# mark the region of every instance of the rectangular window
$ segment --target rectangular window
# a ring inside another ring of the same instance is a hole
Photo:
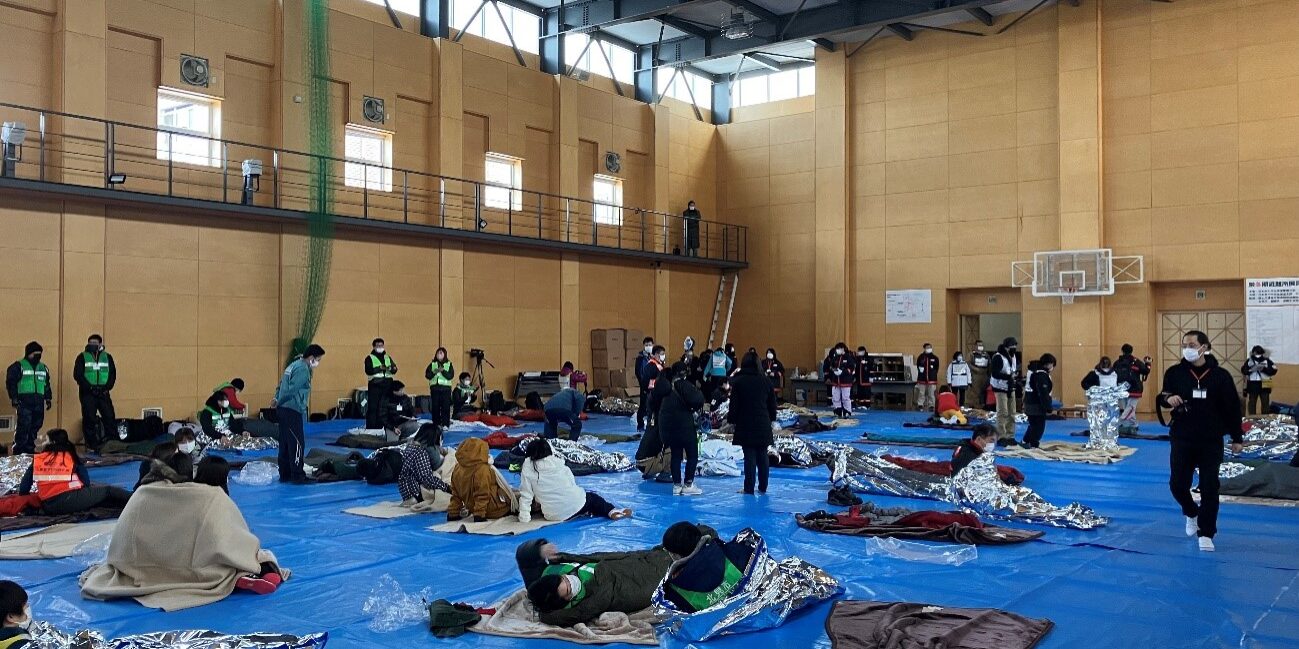
[[[703,109],[711,109],[712,80],[685,70],[677,72],[669,68],[659,68],[656,72],[658,92],[687,103],[693,103]]]
[[[593,211],[595,224],[617,226],[622,226],[622,210],[623,196],[622,181],[614,177],[597,174],[594,178],[593,199],[596,204]]]
[[[522,210],[522,159],[495,153],[488,153],[485,162],[485,180],[487,184],[484,188],[483,203],[486,207],[504,210]]]
[[[624,83],[634,83],[635,55],[633,51],[618,45],[597,40],[592,43],[586,34],[573,33],[565,36],[565,60],[566,65],[598,75],[609,78],[611,65],[614,79]]]
[[[510,35],[520,50],[535,54],[539,52],[540,27],[540,16],[504,4],[488,2],[480,6],[480,0],[450,0],[451,28],[500,43],[510,45]],[[496,7],[501,11],[499,16]],[[506,22],[501,21],[502,16]]]
[[[738,83],[734,85],[734,102],[736,106],[749,106],[764,103],[814,95],[815,91],[815,66],[808,66],[791,70],[769,73],[742,76]]]
[[[363,188],[372,191],[392,192],[392,136],[388,133],[360,126],[348,125],[345,129],[345,186]]]
[[[202,166],[220,167],[222,163],[220,144],[220,102],[214,98],[163,88],[158,91],[157,123],[160,131],[157,135],[157,159]]]

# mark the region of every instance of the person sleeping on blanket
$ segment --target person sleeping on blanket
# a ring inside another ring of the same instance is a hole
[[[951,463],[953,476],[967,466],[984,453],[995,451],[998,434],[993,426],[986,424],[978,424],[972,430],[970,439],[962,441],[953,452]]]
[[[587,515],[617,520],[631,516],[632,510],[624,508],[619,510],[595,492],[586,491],[577,485],[573,473],[562,458],[554,454],[549,442],[543,438],[533,438],[526,446],[527,459],[523,463],[520,471],[519,522],[530,522],[533,502],[539,506],[543,519],[550,521],[563,521]]]
[[[743,578],[753,552],[750,546],[732,541],[722,542],[717,536],[703,533],[698,525],[687,522],[678,522],[668,528],[663,535],[663,546],[674,560],[663,589],[664,596],[683,612],[692,613],[707,609],[731,596]]]

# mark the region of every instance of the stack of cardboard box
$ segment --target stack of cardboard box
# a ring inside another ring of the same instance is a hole
[[[610,396],[625,397],[639,397],[639,386],[635,371],[635,363],[642,346],[643,333],[637,330],[615,329],[597,329],[591,331],[592,387],[601,390]]]

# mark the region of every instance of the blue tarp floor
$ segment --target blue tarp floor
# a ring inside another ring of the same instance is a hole
[[[741,497],[738,478],[702,478],[703,497],[673,498],[668,485],[642,481],[636,472],[579,477],[581,485],[635,511],[635,518],[618,522],[588,520],[553,526],[522,538],[439,534],[426,529],[442,517],[416,516],[384,521],[343,514],[342,509],[397,498],[395,485],[373,487],[357,482],[302,486],[254,487],[231,483],[231,493],[256,534],[295,574],[277,593],[263,597],[238,593],[217,604],[168,614],[146,608],[133,601],[98,602],[81,599],[77,584],[83,558],[0,563],[0,577],[22,583],[32,595],[35,616],[66,628],[94,628],[110,636],[183,628],[204,628],[233,633],[268,631],[299,633],[329,631],[331,647],[404,647],[433,644],[463,647],[516,647],[518,640],[472,634],[453,640],[435,640],[421,622],[381,635],[370,630],[362,604],[386,574],[412,594],[427,587],[438,597],[487,606],[520,587],[513,551],[520,540],[543,535],[566,550],[587,551],[644,548],[657,543],[664,528],[677,520],[703,521],[729,535],[751,526],[763,534],[777,558],[796,554],[841,579],[850,598],[1000,608],[1057,623],[1040,647],[1299,647],[1299,518],[1294,509],[1238,504],[1223,504],[1215,554],[1202,553],[1183,533],[1183,520],[1167,489],[1167,442],[1123,440],[1140,451],[1119,465],[1101,466],[1022,460],[1000,460],[1025,472],[1028,485],[1053,502],[1080,501],[1112,519],[1110,525],[1093,533],[1049,528],[1041,541],[1002,547],[979,547],[977,559],[958,567],[866,554],[866,540],[811,532],[797,528],[792,514],[826,508],[827,469],[773,469],[770,496],[758,499]],[[829,604],[802,613],[782,627],[756,636],[736,636],[705,643],[719,649],[739,647],[756,640],[778,647],[830,647],[823,627]],[[959,431],[902,428],[902,423],[923,418],[917,413],[860,413],[858,426],[815,435],[816,439],[852,441],[864,431],[963,437]],[[309,426],[308,447],[322,447],[355,422],[328,422]],[[92,470],[92,479],[130,487],[136,476],[135,464]],[[629,418],[593,416],[586,431],[631,433],[635,427]],[[1049,421],[1046,439],[1080,442],[1068,434],[1086,427],[1085,420]],[[897,454],[946,460],[948,451],[898,447]],[[874,496],[878,503],[933,509],[936,503]],[[547,649],[567,643],[529,640],[523,646]],[[634,454],[635,442],[601,447]],[[1143,433],[1163,433],[1159,424],[1142,424]],[[539,430],[537,423],[509,433]]]

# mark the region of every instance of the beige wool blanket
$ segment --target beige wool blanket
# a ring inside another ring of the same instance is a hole
[[[469,631],[484,634],[520,638],[563,640],[579,644],[602,644],[621,643],[658,646],[654,630],[655,618],[651,609],[633,613],[607,612],[591,622],[568,627],[551,626],[540,622],[524,591],[519,590],[494,606],[496,613],[490,616],[484,615],[478,624],[468,627]]]
[[[218,602],[231,594],[240,575],[260,573],[260,562],[275,560],[269,552],[263,551],[235,503],[221,489],[197,483],[153,483],[138,488],[117,521],[105,563],[88,569],[79,577],[83,598],[104,600],[131,597],[148,607],[172,611]]]
[[[1109,464],[1118,462],[1135,453],[1137,449],[1132,447],[1120,446],[1111,451],[1096,449],[1088,449],[1082,444],[1063,442],[1043,442],[1039,448],[1027,449],[1018,447],[998,448],[996,452],[998,456],[1013,458],[1098,464]]]

